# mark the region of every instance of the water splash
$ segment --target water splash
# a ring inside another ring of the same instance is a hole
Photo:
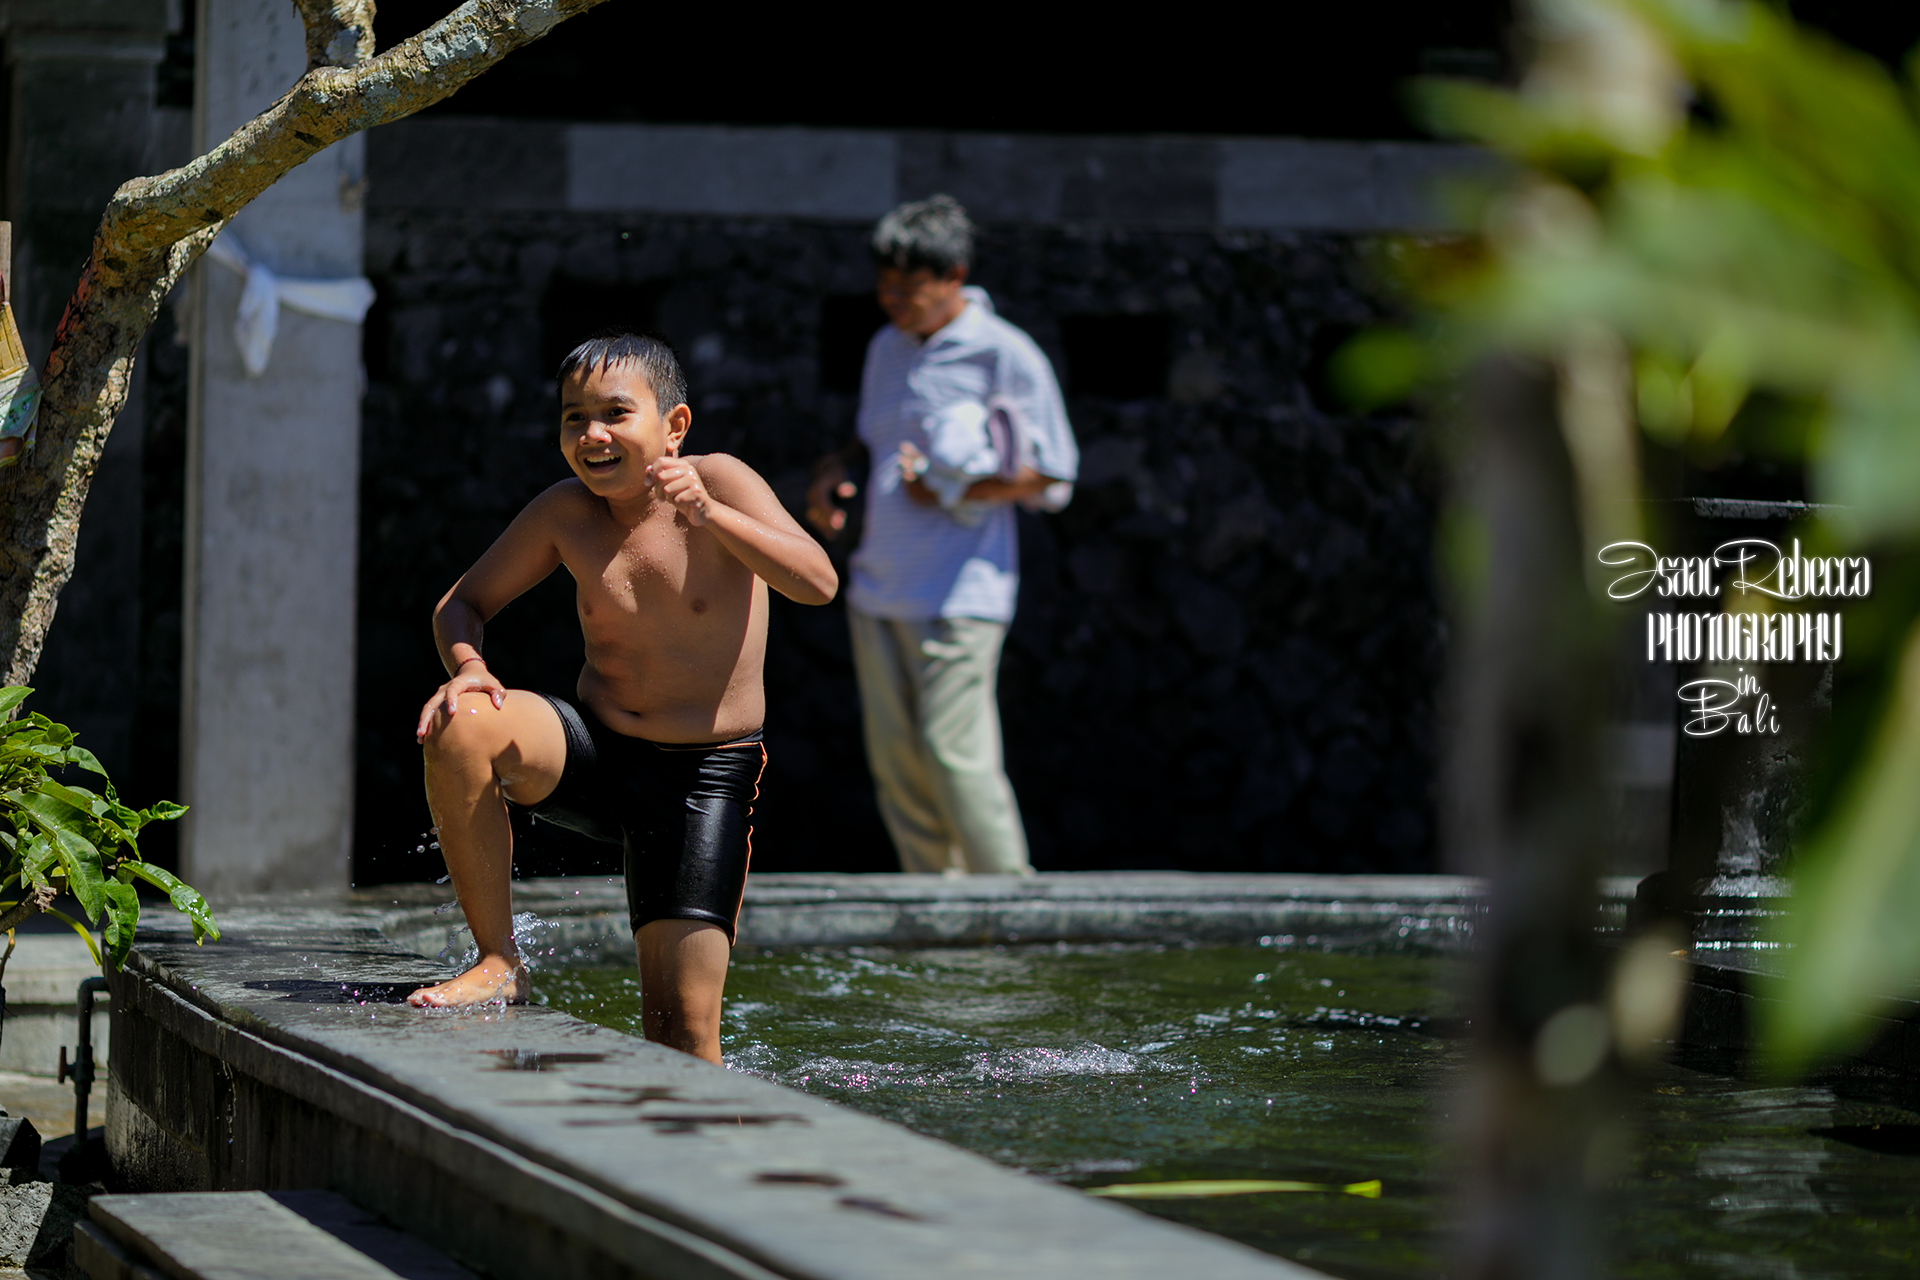
[[[1165,1069],[1164,1065],[1132,1054],[1088,1042],[1069,1049],[1034,1047],[979,1055],[970,1073],[979,1080],[1012,1083],[1062,1076],[1105,1076],[1131,1074],[1149,1070]]]
[[[512,933],[514,945],[529,971],[537,970],[560,953],[560,948],[554,941],[560,930],[558,922],[543,920],[534,912],[522,912],[512,916]],[[463,971],[479,962],[479,950],[468,928],[462,926],[449,930],[446,946],[435,957]],[[574,959],[576,949],[570,949],[565,959]]]
[[[725,1056],[725,1066],[796,1087],[862,1093],[893,1087],[959,1089],[981,1085],[1021,1085],[1062,1077],[1106,1077],[1177,1069],[1171,1066],[1089,1042],[1069,1048],[1032,1047],[971,1053],[946,1063],[865,1060],[824,1054],[807,1054],[795,1059],[764,1044],[752,1042]]]

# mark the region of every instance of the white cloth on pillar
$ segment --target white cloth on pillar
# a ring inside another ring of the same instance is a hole
[[[268,367],[281,305],[313,316],[356,324],[361,323],[376,294],[366,277],[325,280],[281,277],[251,257],[236,237],[224,230],[207,249],[207,256],[246,278],[235,319],[234,336],[247,374],[259,378]]]

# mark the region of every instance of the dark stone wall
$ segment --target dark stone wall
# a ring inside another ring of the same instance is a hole
[[[1337,235],[1148,232],[1092,228],[988,227],[975,278],[1056,362],[1085,457],[1076,501],[1060,516],[1022,518],[1023,597],[1005,656],[1001,693],[1010,768],[1039,867],[1417,871],[1433,867],[1432,718],[1442,635],[1428,560],[1434,481],[1410,417],[1344,415],[1319,391],[1321,364],[1346,333],[1382,314],[1358,244]],[[811,460],[851,435],[858,350],[876,323],[862,226],[737,219],[493,213],[455,216],[376,206],[369,213],[367,265],[381,296],[366,331],[356,879],[367,882],[436,876],[411,725],[440,676],[428,628],[432,604],[535,492],[568,474],[557,448],[550,372],[562,352],[592,329],[617,320],[656,326],[683,354],[693,387],[693,449],[732,451],[760,470],[797,511]],[[756,820],[756,866],[762,870],[887,869],[895,864],[871,800],[841,607],[802,609],[776,597],[768,668],[770,761]],[[512,605],[489,629],[489,661],[509,684],[570,691],[581,656],[564,572]],[[611,869],[607,852],[538,828],[519,847],[521,871]]]

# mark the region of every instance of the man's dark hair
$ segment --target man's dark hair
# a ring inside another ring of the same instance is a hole
[[[686,379],[675,353],[666,342],[656,337],[626,330],[607,330],[596,334],[572,350],[560,364],[556,382],[562,386],[570,377],[619,364],[638,365],[654,392],[658,411],[664,415],[688,399]]]
[[[869,246],[876,265],[893,267],[908,272],[924,268],[943,278],[972,265],[974,227],[964,208],[950,196],[940,194],[923,201],[904,203],[884,216],[875,227]]]

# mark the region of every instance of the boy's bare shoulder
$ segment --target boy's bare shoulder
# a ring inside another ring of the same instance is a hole
[[[682,460],[691,464],[705,477],[710,473],[721,475],[743,473],[757,475],[747,464],[732,455],[720,452],[686,456]]]
[[[604,505],[577,477],[570,476],[554,484],[534,498],[523,511],[523,518],[548,523],[568,523],[599,513]]]
[[[715,490],[715,497],[722,496],[716,485],[720,488],[750,486],[757,490],[767,487],[764,478],[748,464],[734,456],[718,452],[702,455],[690,456],[682,459],[693,466],[710,490]]]

